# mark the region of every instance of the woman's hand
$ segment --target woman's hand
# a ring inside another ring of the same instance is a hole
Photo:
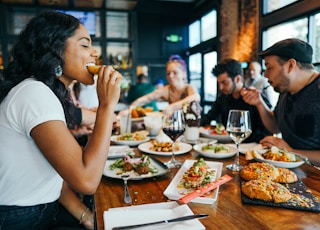
[[[99,106],[110,105],[115,106],[118,102],[120,95],[120,85],[122,77],[122,76],[119,72],[114,70],[111,66],[104,66],[100,69],[97,82],[97,91],[99,102]]]

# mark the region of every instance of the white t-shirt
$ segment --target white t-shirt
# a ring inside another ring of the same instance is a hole
[[[63,108],[60,102],[54,93],[42,82],[30,78],[25,80],[12,89],[0,105],[0,205],[10,205],[27,206],[52,202],[58,199],[61,193],[62,179],[40,151],[30,135],[31,130],[36,126],[50,120],[60,120],[65,122],[65,117]]]

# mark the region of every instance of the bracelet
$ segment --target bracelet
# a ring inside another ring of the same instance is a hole
[[[84,217],[86,213],[89,209],[90,208],[86,208],[82,213],[79,220],[79,224],[82,224],[83,220]]]

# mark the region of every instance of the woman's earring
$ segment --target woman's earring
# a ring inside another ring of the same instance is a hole
[[[62,74],[62,68],[59,64],[55,69],[55,74],[58,79]]]

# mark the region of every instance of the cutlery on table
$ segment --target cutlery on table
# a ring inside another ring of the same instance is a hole
[[[127,226],[113,227],[112,230],[117,230],[132,229],[140,227],[149,226],[151,225],[164,224],[177,222],[190,220],[192,219],[196,219],[205,218],[209,216],[210,215],[204,214],[195,214],[193,215],[185,216],[177,218],[166,220],[152,222],[148,223],[132,225]]]
[[[303,161],[307,164],[314,167],[315,168],[319,170],[320,170],[320,166],[318,166],[311,162],[308,158],[309,157],[304,156],[300,154],[295,153],[295,156]]]
[[[132,199],[130,194],[129,191],[128,187],[127,182],[130,176],[126,174],[127,175],[121,175],[122,180],[123,178],[124,184],[124,202],[126,203],[130,203],[130,204],[132,203]]]

